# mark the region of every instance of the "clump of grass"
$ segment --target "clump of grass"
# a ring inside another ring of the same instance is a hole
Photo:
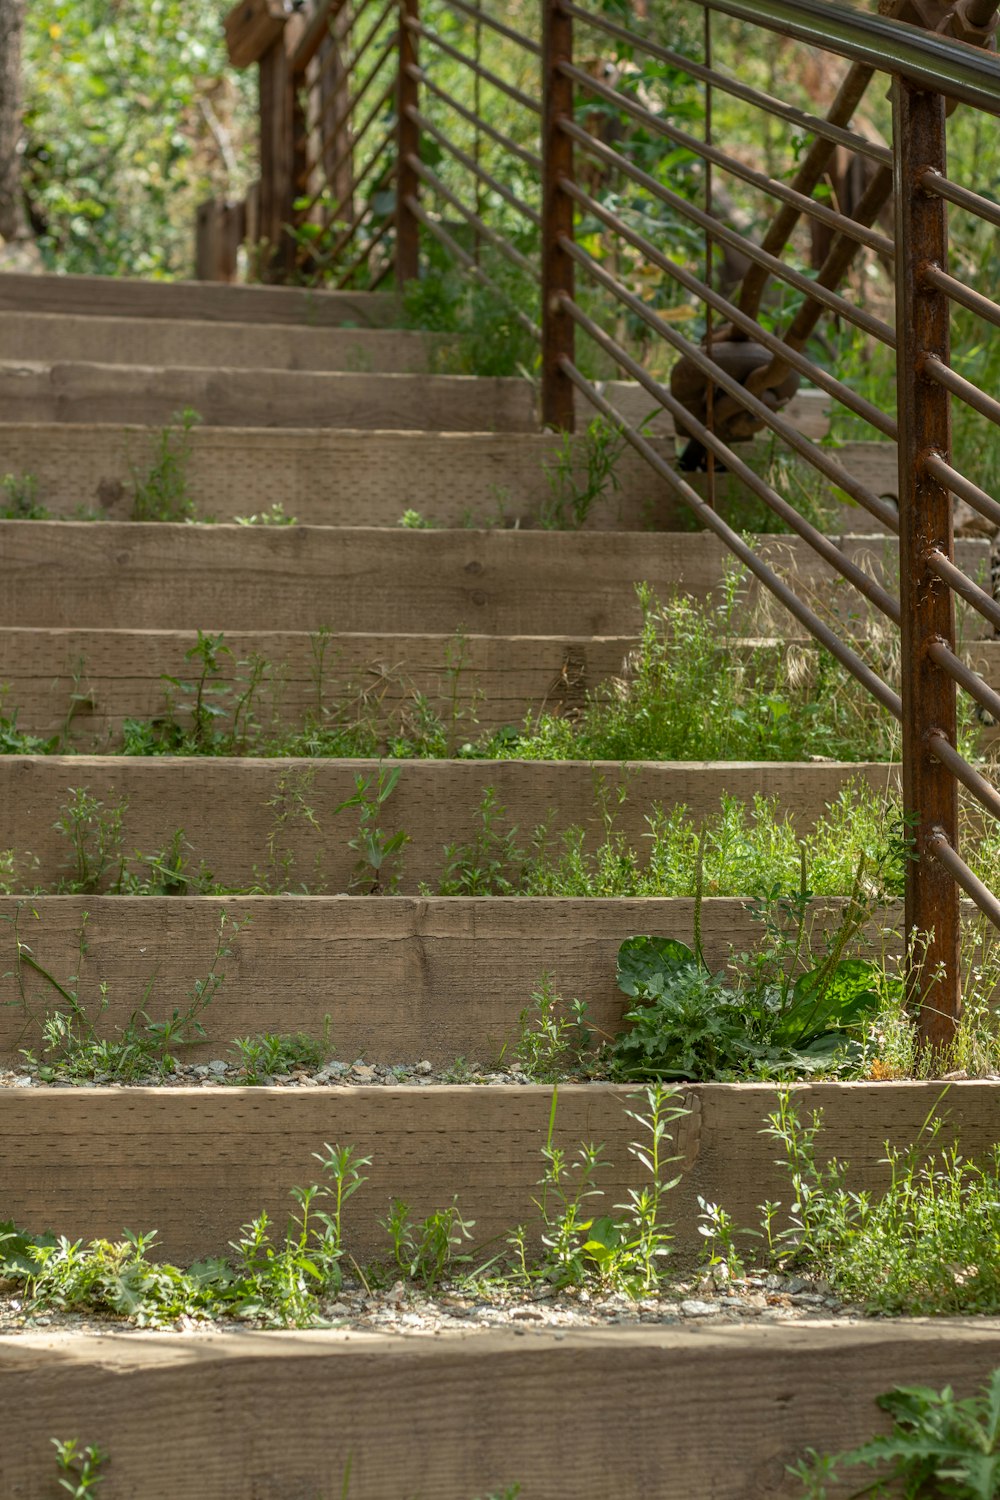
[[[621,676],[591,693],[581,712],[572,717],[548,711],[528,716],[519,732],[495,738],[481,749],[492,758],[540,760],[726,760],[801,761],[815,757],[851,761],[890,761],[898,757],[898,727],[890,715],[873,711],[869,695],[831,655],[813,646],[788,646],[781,641],[747,642],[746,576],[733,565],[726,570],[721,598],[714,606],[680,594],[661,604],[646,585],[637,586],[642,615],[641,641],[627,659]],[[885,659],[872,662],[885,675],[893,675]],[[874,635],[868,654],[881,658]]]
[[[556,989],[551,974],[545,973],[531,997],[531,1003],[520,1012],[516,1053],[525,1073],[535,1082],[549,1082],[583,1070],[592,1045],[592,1033],[587,1021],[587,1003],[576,998],[567,1005]]]
[[[167,1328],[181,1318],[238,1318],[273,1327],[300,1327],[323,1322],[324,1303],[342,1286],[343,1207],[367,1179],[361,1173],[371,1162],[352,1148],[326,1145],[315,1157],[324,1172],[322,1183],[291,1189],[298,1210],[291,1215],[283,1238],[274,1243],[266,1212],[244,1225],[232,1245],[233,1261],[213,1257],[186,1269],[152,1259],[157,1231],[140,1234],[125,1230],[122,1241],[95,1240],[86,1245],[51,1235],[30,1236],[10,1222],[0,1224],[0,1275],[23,1286],[27,1311],[75,1311],[114,1315],[142,1327]]]
[[[49,519],[49,513],[45,507],[38,502],[38,477],[31,473],[16,474],[8,473],[0,477],[0,519],[9,520],[42,520]]]
[[[797,888],[803,852],[809,868],[811,889],[816,896],[845,895],[852,890],[860,860],[879,873],[880,888],[887,898],[902,893],[905,846],[898,809],[891,798],[875,799],[867,782],[847,782],[813,827],[801,834],[776,799],[757,795],[750,805],[724,794],[718,813],[706,817],[699,827],[682,804],[667,813],[655,805],[646,816],[642,847],[631,843],[617,821],[624,794],[616,807],[604,783],[596,788],[604,831],[593,837],[581,826],[572,826],[553,838],[546,826],[536,827],[525,844],[490,787],[480,803],[478,828],[470,842],[447,846],[438,894],[602,897],[619,896],[694,896],[700,887],[706,896],[764,896],[773,891]]]
[[[981,1163],[965,1160],[956,1144],[942,1143],[943,1121],[936,1111],[929,1116],[915,1142],[904,1151],[886,1142],[884,1162],[890,1179],[883,1194],[851,1190],[849,1162],[819,1159],[823,1112],[815,1110],[804,1123],[793,1095],[784,1088],[764,1131],[782,1150],[777,1163],[789,1182],[789,1204],[783,1216],[777,1203],[763,1205],[765,1243],[772,1260],[783,1269],[802,1269],[829,1282],[837,1294],[874,1312],[908,1315],[994,1314],[1000,1310],[1000,1270],[995,1249],[1000,1233],[1000,1146],[994,1145]]]
[[[236,1053],[240,1072],[235,1082],[243,1086],[265,1086],[275,1077],[285,1076],[297,1070],[316,1071],[330,1056],[329,1033],[331,1016],[325,1017],[323,1038],[317,1038],[302,1032],[291,1034],[263,1033],[234,1039],[231,1050]]]
[[[144,470],[134,463],[130,464],[134,490],[132,519],[136,521],[157,522],[189,522],[195,520],[195,504],[189,492],[187,471],[192,449],[191,432],[202,420],[198,412],[189,406],[174,414],[171,422],[158,433],[153,458]]]
[[[234,919],[225,911],[220,912],[214,953],[207,974],[195,980],[183,1004],[161,1018],[153,1018],[150,1005],[156,978],[155,970],[125,1023],[111,1036],[104,1034],[102,1021],[112,1001],[106,981],[99,982],[94,998],[85,997],[80,977],[87,954],[86,914],[78,936],[77,973],[60,982],[22,938],[20,903],[10,919],[14,942],[14,968],[7,977],[12,977],[26,1028],[40,1034],[39,1051],[24,1049],[25,1063],[45,1082],[75,1082],[94,1081],[126,1083],[175,1071],[177,1052],[206,1038],[201,1018],[216,998],[226,978],[222,964],[234,954],[231,944],[249,924],[250,918]],[[42,981],[44,1000],[43,1009],[31,982]]]

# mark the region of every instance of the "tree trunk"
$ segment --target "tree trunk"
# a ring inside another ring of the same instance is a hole
[[[9,242],[26,239],[28,234],[21,180],[21,158],[20,154],[22,93],[21,86],[21,44],[25,13],[25,0],[0,0],[0,238]]]

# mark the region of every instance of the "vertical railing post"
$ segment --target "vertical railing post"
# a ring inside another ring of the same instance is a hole
[[[923,281],[926,268],[947,265],[947,218],[945,201],[921,188],[920,179],[928,168],[946,172],[945,99],[896,77],[893,87],[893,119],[896,231],[895,286],[896,294],[901,630],[903,806],[915,844],[906,871],[905,900],[908,1000],[919,1013],[920,1040],[927,1051],[938,1052],[952,1040],[961,1009],[959,889],[930,849],[938,829],[956,849],[958,838],[957,784],[952,774],[932,754],[930,736],[938,730],[954,745],[956,733],[956,695],[954,681],[930,659],[928,648],[936,640],[955,646],[954,595],[926,566],[929,549],[938,548],[951,559],[953,548],[951,494],[928,474],[924,460],[934,452],[950,460],[950,399],[947,392],[925,377],[923,363],[929,355],[949,363],[949,306],[947,297]]]
[[[418,21],[419,17],[419,0],[399,0],[399,24],[397,104],[396,224],[395,271],[397,289],[419,275],[419,221],[407,202],[418,197],[419,191],[419,176],[408,158],[420,155],[420,129],[416,121],[411,118],[410,111],[419,108],[419,84],[414,72],[418,63],[417,37],[407,24],[408,20]]]
[[[543,11],[542,100],[542,154],[543,158],[541,267],[542,273],[542,338],[541,413],[543,425],[567,431],[575,429],[575,387],[560,363],[563,358],[575,359],[575,324],[562,303],[563,296],[574,297],[574,263],[560,242],[574,237],[574,203],[559,185],[563,177],[573,180],[573,142],[558,126],[561,119],[573,117],[573,82],[558,69],[561,62],[573,62],[572,18],[563,11],[559,0],[542,0]]]

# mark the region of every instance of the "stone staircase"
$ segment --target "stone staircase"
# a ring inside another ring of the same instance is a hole
[[[612,1032],[622,1015],[614,959],[623,936],[640,931],[691,939],[692,901],[434,897],[445,845],[471,839],[489,786],[519,829],[603,826],[594,777],[627,790],[618,825],[638,845],[651,804],[708,815],[723,795],[773,794],[804,829],[853,777],[880,792],[896,773],[886,765],[655,763],[631,766],[446,759],[405,762],[385,818],[408,835],[397,895],[347,894],[356,857],[336,811],[375,760],[122,757],[111,752],[124,720],[152,717],[200,633],[225,633],[228,676],[256,653],[282,668],[274,714],[299,719],[316,694],[316,639],[326,639],[331,683],[383,678],[385,695],[451,693],[454,710],[496,728],[543,704],[571,706],[617,671],[641,624],[634,584],[717,598],[726,556],[710,535],[675,530],[677,510],[663,482],[629,454],[619,464],[620,490],[577,532],[537,528],[560,438],[538,432],[528,382],[435,374],[435,337],[393,328],[399,309],[388,295],[10,276],[0,277],[0,474],[33,475],[48,519],[0,521],[0,676],[22,732],[65,735],[74,753],[0,757],[1,846],[25,855],[24,884],[51,885],[66,867],[66,839],[54,828],[71,786],[123,807],[125,849],[160,850],[183,828],[191,870],[204,863],[225,887],[254,887],[274,835],[276,797],[307,797],[310,814],[280,827],[291,894],[32,897],[32,941],[54,974],[70,973],[85,912],[89,983],[108,983],[108,1027],[125,1022],[152,971],[166,1006],[203,972],[220,908],[253,921],[238,942],[196,1058],[213,1059],[248,1032],[330,1032],[337,1058],[444,1065],[512,1048],[520,1012],[544,970]],[[352,1454],[350,1500],[415,1495],[464,1500],[518,1480],[524,1497],[572,1495],[598,1480],[620,1496],[790,1496],[783,1467],[807,1446],[841,1447],[871,1430],[872,1397],[894,1381],[975,1383],[1000,1357],[995,1328],[673,1328],[652,1325],[569,1333],[513,1328],[420,1340],[344,1331],[286,1334],[28,1334],[0,1341],[0,1391],[18,1413],[22,1452],[0,1459],[3,1494],[44,1495],[51,1436],[73,1430],[114,1450],[102,1496],[340,1496],[344,1461]],[[376,1221],[396,1194],[422,1215],[457,1198],[484,1245],[530,1214],[552,1100],[548,1086],[2,1089],[2,1218],[84,1239],[156,1226],[162,1254],[184,1261],[224,1252],[238,1226],[263,1209],[282,1225],[291,1187],[314,1176],[311,1153],[327,1141],[349,1142],[374,1159],[369,1181],[351,1206],[350,1249],[361,1260],[385,1249]],[[773,1089],[708,1085],[692,1088],[677,1145],[684,1179],[669,1203],[681,1258],[697,1254],[697,1196],[727,1203],[740,1223],[777,1190],[771,1148],[759,1136]],[[888,1134],[912,1138],[929,1110],[926,1086],[817,1087],[836,1146],[872,1172]],[[567,1084],[558,1091],[561,1139],[606,1141],[617,1196],[631,1182],[622,1088]],[[135,481],[177,437],[184,407],[202,418],[186,437],[183,480],[206,526],[132,521]],[[753,934],[741,901],[708,900],[702,937],[711,962]],[[835,592],[829,570],[792,537],[766,544],[813,593]],[[994,1138],[980,1085],[955,1089],[965,1154]],[[891,493],[892,449],[852,454],[854,470]],[[844,534],[844,550],[892,569],[888,537]],[[24,1017],[13,1004],[0,1010],[0,1058],[17,1057]],[[989,572],[988,543],[965,541],[957,559],[967,573]],[[793,413],[805,431],[823,429],[823,403],[804,395]],[[278,505],[297,525],[228,525]],[[642,415],[642,394],[617,385],[615,404]],[[999,683],[995,643],[973,648]],[[399,526],[409,509],[434,524]]]

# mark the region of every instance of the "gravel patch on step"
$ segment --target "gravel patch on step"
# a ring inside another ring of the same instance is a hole
[[[434,1067],[429,1060],[396,1064],[370,1063],[361,1058],[353,1062],[330,1060],[317,1069],[298,1068],[287,1074],[259,1076],[254,1086],[290,1088],[398,1086],[424,1087],[446,1084],[492,1085],[529,1084],[533,1081],[516,1061],[504,1070],[463,1060],[446,1067]],[[26,1063],[16,1068],[0,1067],[0,1088],[62,1087],[69,1088],[119,1087],[208,1088],[249,1085],[239,1061],[221,1058],[199,1063],[177,1062],[172,1072],[165,1075],[158,1072],[122,1083],[105,1074],[86,1080],[42,1077],[38,1065]]]
[[[765,1272],[717,1283],[711,1280],[679,1281],[659,1295],[634,1301],[620,1294],[583,1289],[492,1290],[481,1286],[448,1285],[431,1295],[400,1281],[382,1290],[347,1284],[323,1310],[323,1325],[340,1330],[424,1336],[452,1332],[507,1328],[515,1335],[542,1330],[556,1333],[587,1328],[617,1326],[694,1326],[798,1324],[832,1320],[849,1324],[866,1319],[862,1309],[843,1303],[826,1283]],[[124,1320],[94,1315],[49,1311],[33,1314],[20,1295],[0,1283],[0,1337],[32,1332],[107,1334],[133,1331]],[[259,1327],[251,1321],[181,1318],[162,1331],[195,1335]]]

